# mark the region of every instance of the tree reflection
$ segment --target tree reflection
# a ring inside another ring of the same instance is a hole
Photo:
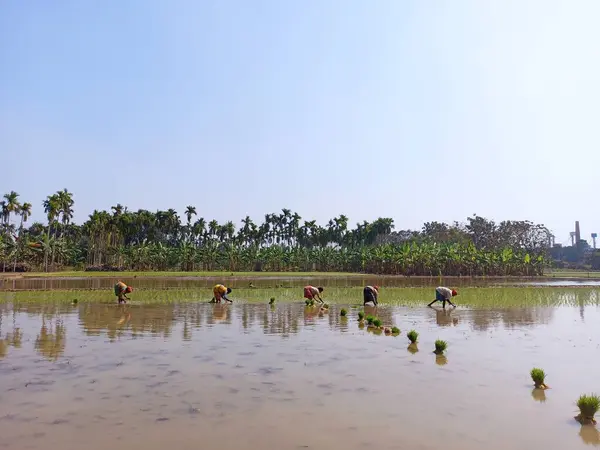
[[[66,343],[66,329],[63,323],[58,320],[53,324],[52,322],[47,323],[46,320],[43,320],[40,332],[36,338],[34,346],[37,352],[49,360],[55,361],[64,354]]]
[[[104,331],[112,342],[123,336],[128,331],[134,337],[140,334],[149,333],[161,335],[168,338],[171,334],[173,325],[175,321],[173,305],[151,305],[140,307],[132,307],[128,305],[87,304],[79,309],[79,318],[80,324],[87,335],[99,335]]]

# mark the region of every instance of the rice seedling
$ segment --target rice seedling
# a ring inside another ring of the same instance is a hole
[[[269,300],[269,305],[274,305],[275,301],[275,297],[271,297],[270,302]]]
[[[359,311],[358,314],[358,319],[361,323],[365,318],[365,313],[363,311]]]
[[[418,339],[419,333],[414,330],[412,330],[407,333],[407,336],[410,342],[414,344],[415,343],[416,343]]]
[[[329,309],[329,305],[327,303],[323,303],[321,307],[324,309]]]
[[[371,326],[373,325],[374,321],[376,318],[374,316],[370,315],[365,317],[368,325]]]
[[[342,308],[340,312],[340,316],[342,317],[346,317],[347,315],[347,310],[343,308]]]
[[[439,340],[439,339],[435,341],[435,349],[434,353],[439,354],[437,355],[442,355],[447,348],[447,342],[443,340]]]
[[[382,324],[382,322],[379,318],[375,318],[372,323],[372,325],[378,328],[381,328]]]
[[[574,418],[582,424],[596,424],[594,417],[600,408],[600,396],[596,394],[584,395],[586,394],[580,396],[576,404],[580,411],[579,415]]]
[[[400,329],[397,327],[395,326],[391,328],[391,333],[394,335],[399,335],[400,333]]]
[[[545,373],[542,369],[538,368],[533,368],[530,373],[530,375],[534,383],[536,388],[541,389],[546,389],[548,388],[546,384],[545,383]]]

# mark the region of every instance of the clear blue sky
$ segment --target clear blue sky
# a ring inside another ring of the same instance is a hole
[[[394,217],[397,228],[419,228],[424,221],[459,221],[474,213],[495,219],[530,219],[553,228],[559,242],[566,242],[575,218],[581,221],[583,237],[600,230],[600,1],[500,0],[445,1],[355,0],[227,0],[10,1],[0,5],[0,149],[3,165],[0,177],[0,191],[19,191],[22,200],[34,203],[34,220],[43,220],[42,201],[47,195],[65,187],[74,193],[77,221],[85,220],[93,209],[108,209],[117,202],[132,208],[183,210],[190,203],[207,219],[238,220],[248,214],[256,220],[285,206],[321,223],[344,212],[352,223],[382,216]]]

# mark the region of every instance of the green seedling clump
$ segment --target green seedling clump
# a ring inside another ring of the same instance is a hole
[[[366,317],[366,320],[368,325],[373,325],[374,321],[376,318],[374,316],[370,315]]]
[[[435,343],[435,349],[434,353],[439,354],[443,354],[443,353],[447,348],[447,342],[443,340],[436,340]]]
[[[315,304],[314,300],[311,300],[307,299],[306,301],[305,299],[305,303],[307,307],[313,307]]]
[[[275,297],[272,297],[269,302],[270,305],[273,305],[275,302]]]
[[[397,335],[400,334],[400,329],[397,327],[395,326],[391,328],[391,332],[393,335]]]
[[[530,373],[532,379],[534,383],[536,388],[545,389],[549,388],[545,385],[545,373],[542,369],[538,368],[533,368]]]
[[[327,303],[323,303],[322,306],[323,309],[329,309],[329,305]]]
[[[419,333],[414,330],[412,330],[408,332],[407,336],[409,340],[411,343],[415,343],[417,342]]]
[[[340,314],[342,317],[346,317],[347,315],[347,310],[342,308],[340,312]]]
[[[363,311],[359,311],[358,314],[358,319],[359,321],[363,321],[365,319],[365,315]]]
[[[372,325],[378,328],[380,328],[382,326],[382,322],[379,318],[375,318],[372,323]]]
[[[589,395],[581,395],[577,402],[577,406],[580,410],[580,414],[574,418],[580,422],[580,423],[584,425],[589,424],[596,424],[596,421],[594,417],[600,408],[600,396],[595,394]]]

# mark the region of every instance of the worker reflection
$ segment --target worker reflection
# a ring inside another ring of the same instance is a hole
[[[436,309],[436,324],[439,326],[456,326],[459,322],[459,318],[454,316],[453,315],[454,310],[449,310],[441,309],[443,310]]]

